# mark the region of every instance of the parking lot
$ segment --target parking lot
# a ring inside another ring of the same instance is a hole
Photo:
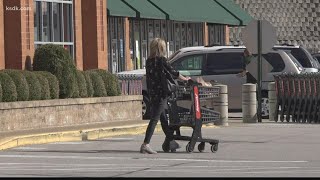
[[[228,127],[203,127],[203,136],[220,140],[218,152],[212,153],[208,144],[203,153],[199,153],[196,147],[194,153],[187,153],[185,149],[186,141],[178,141],[182,147],[175,153],[163,153],[161,146],[164,139],[163,133],[159,132],[154,135],[151,144],[154,149],[158,151],[157,155],[139,154],[139,148],[145,135],[120,136],[92,141],[72,142],[64,142],[18,147],[0,152],[0,177],[7,177],[130,177],[310,177],[316,177],[320,175],[320,146],[319,141],[320,137],[319,133],[320,125],[313,124],[274,123],[268,121],[256,124],[244,124],[237,120],[230,122]],[[192,129],[183,128],[182,133],[188,136],[192,134]]]

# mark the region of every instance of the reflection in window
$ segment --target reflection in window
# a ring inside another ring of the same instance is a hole
[[[42,16],[43,22],[42,26],[43,24],[42,33],[43,41],[51,41],[51,33],[50,35],[51,31],[50,27],[51,21],[51,9],[50,7],[51,3],[47,2],[42,2]]]
[[[208,24],[208,41],[209,45],[215,44],[224,45],[225,45],[225,27],[224,25],[212,24]]]
[[[243,68],[243,53],[239,52],[240,53],[212,53],[208,54],[206,67],[208,75],[219,74],[223,74],[236,73],[240,72]]]
[[[61,4],[55,3],[53,3],[53,20],[54,36],[54,41],[57,42],[61,42],[62,40],[62,32],[61,23],[62,21],[61,16],[62,18],[61,9]]]
[[[194,56],[190,56],[184,57],[176,63],[173,65],[175,69],[180,70],[201,70],[202,68],[203,55],[192,55]]]
[[[74,56],[73,20],[73,7],[72,0],[56,0],[52,1],[42,0],[34,0],[34,23],[35,31],[34,29],[35,44],[35,48],[48,43],[60,45],[70,52],[71,55]]]

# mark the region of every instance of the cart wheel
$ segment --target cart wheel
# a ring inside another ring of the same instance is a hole
[[[211,146],[211,150],[213,153],[217,152],[218,148],[218,144],[214,144]]]
[[[201,142],[198,146],[199,153],[200,152],[204,152],[205,147],[205,143],[203,142]]]
[[[186,146],[186,151],[189,153],[193,152],[190,148],[190,141]]]

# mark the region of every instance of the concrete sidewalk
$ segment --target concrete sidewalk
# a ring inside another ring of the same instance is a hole
[[[145,133],[149,120],[143,120],[134,124],[112,125],[107,127],[95,128],[90,128],[90,126],[84,127],[80,129],[74,130],[66,130],[62,131],[56,130],[56,132],[40,133],[36,131],[28,133],[20,134],[13,134],[0,140],[0,150],[2,150],[20,146],[36,144],[43,144],[55,142],[79,141],[92,140],[123,135],[134,135],[141,134]],[[241,113],[229,113],[229,121],[228,119],[229,126],[241,126],[246,125],[242,122]],[[202,126],[205,128],[220,128],[222,127],[211,124]],[[162,131],[160,124],[156,127],[156,131]],[[267,123],[271,121],[268,120],[263,120],[263,123]]]

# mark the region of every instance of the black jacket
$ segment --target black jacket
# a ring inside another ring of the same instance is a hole
[[[151,101],[158,101],[162,98],[166,98],[167,95],[164,92],[162,86],[161,80],[162,66],[162,62],[165,67],[170,73],[173,77],[174,78],[178,78],[179,76],[179,72],[173,69],[173,68],[167,61],[165,57],[159,57],[155,58],[148,58],[146,62],[146,80],[148,93]]]

